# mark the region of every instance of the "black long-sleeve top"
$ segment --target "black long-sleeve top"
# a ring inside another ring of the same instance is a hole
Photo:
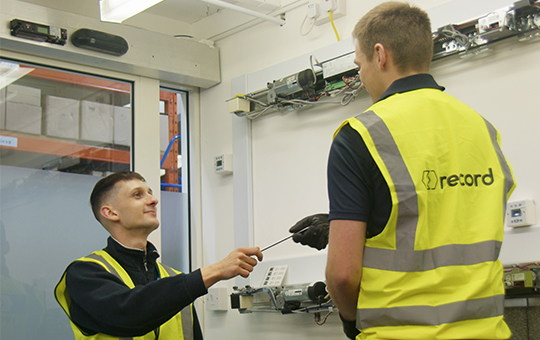
[[[141,336],[153,331],[199,297],[207,293],[200,270],[189,273],[158,279],[158,272],[156,262],[159,255],[155,247],[148,241],[146,254],[143,250],[126,248],[109,236],[105,251],[111,255],[127,272],[135,285],[135,289],[130,289],[116,276],[108,272],[100,265],[92,262],[76,261],[69,266],[66,272],[66,288],[71,301],[70,308],[71,319],[76,324],[86,333],[92,334],[101,333],[121,337]],[[197,316],[194,309],[194,339],[202,340],[202,334]]]
[[[327,173],[328,192],[330,205],[329,220],[352,220],[367,222],[367,237],[371,238],[381,233],[384,229],[390,215],[392,207],[390,191],[386,182],[360,134],[347,124],[338,132],[333,141],[329,155]],[[378,102],[398,93],[403,93],[425,88],[444,90],[442,86],[438,85],[430,74],[416,74],[396,80],[391,85],[382,95]]]

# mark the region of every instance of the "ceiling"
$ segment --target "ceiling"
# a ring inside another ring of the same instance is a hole
[[[198,0],[165,0],[146,10],[147,13],[175,20],[189,24],[192,24],[210,15],[217,13],[220,9],[214,5],[210,5]],[[69,12],[99,19],[99,0],[19,0],[26,2],[42,6]]]
[[[144,12],[147,13],[189,24],[193,24],[200,20],[217,13],[222,10],[217,6],[206,3],[200,0],[165,0],[153,6]],[[95,18],[99,20],[99,0],[18,0],[33,4]],[[234,5],[263,13],[275,8],[279,7],[280,0],[221,0]]]

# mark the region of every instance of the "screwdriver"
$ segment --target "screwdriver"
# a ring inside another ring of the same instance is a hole
[[[261,248],[261,253],[262,252],[279,244],[293,237],[295,235],[293,234],[280,240],[262,249]],[[303,231],[309,227],[310,226],[307,226],[297,232],[295,233],[299,233]]]

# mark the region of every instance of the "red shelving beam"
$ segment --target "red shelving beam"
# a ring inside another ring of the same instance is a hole
[[[1,136],[17,138],[17,147],[0,145],[0,148],[7,149],[60,156],[85,159],[97,161],[111,162],[125,164],[130,164],[130,151],[120,150],[107,147],[103,147],[84,145],[38,137],[24,136],[2,133]]]

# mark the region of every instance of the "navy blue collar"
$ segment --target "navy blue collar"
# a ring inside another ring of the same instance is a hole
[[[393,82],[377,101],[378,102],[383,100],[393,95],[393,94],[402,93],[425,88],[429,88],[438,89],[444,92],[445,88],[437,84],[432,75],[425,73],[417,74],[401,78]]]
[[[104,250],[112,256],[124,269],[133,268],[140,269],[142,264],[146,260],[149,268],[153,266],[159,256],[157,250],[153,244],[147,241],[146,255],[143,249],[138,249],[128,248],[123,245],[110,236],[107,238],[107,246]]]

